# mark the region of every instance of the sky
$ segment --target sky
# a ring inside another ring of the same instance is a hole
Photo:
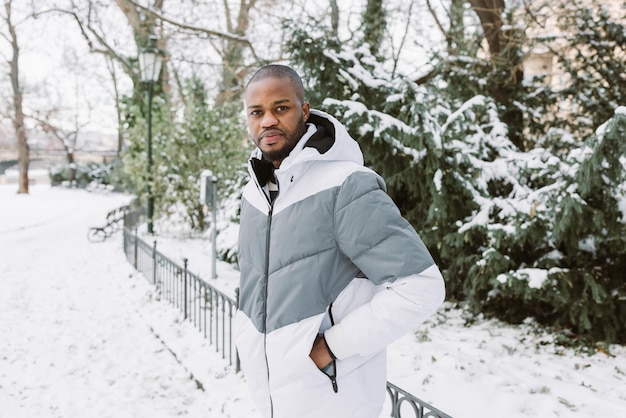
[[[87,241],[88,227],[103,224],[107,212],[129,202],[130,196],[100,191],[71,190],[43,185],[32,186],[29,195],[16,195],[16,185],[0,185],[0,410],[0,418],[76,418],[173,417],[178,416],[252,418],[256,416],[242,373],[236,372],[174,307],[163,301],[141,274],[137,273],[125,259],[120,231],[99,244]],[[455,418],[626,417],[626,347],[612,346],[591,356],[554,343],[556,335],[540,330],[531,322],[516,326],[479,318],[469,323],[463,310],[446,303],[429,321],[391,345],[388,351],[388,380]],[[175,225],[158,225],[156,238],[159,250],[176,262],[188,257],[190,270],[203,277],[210,278],[210,241],[182,234]],[[238,278],[236,269],[225,262],[217,263],[218,277],[209,282],[225,292],[234,292]]]

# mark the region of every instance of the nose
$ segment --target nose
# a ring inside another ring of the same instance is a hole
[[[261,121],[261,128],[268,128],[277,125],[278,121],[276,117],[270,112],[265,112]]]

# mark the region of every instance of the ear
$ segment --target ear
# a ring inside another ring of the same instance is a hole
[[[304,102],[302,105],[303,117],[305,122],[307,122],[309,118],[310,112],[310,103],[308,102]]]

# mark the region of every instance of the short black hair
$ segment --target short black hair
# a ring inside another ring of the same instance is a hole
[[[255,82],[270,78],[285,79],[289,79],[294,85],[296,89],[296,95],[304,104],[305,98],[305,93],[302,79],[298,73],[290,67],[283,65],[275,64],[271,64],[260,68],[260,69],[255,72],[246,85],[246,90],[249,85]]]

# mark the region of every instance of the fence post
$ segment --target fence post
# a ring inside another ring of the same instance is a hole
[[[135,227],[134,230],[134,268],[137,269],[138,263],[138,244],[137,227]]]
[[[156,260],[156,252],[157,242],[155,239],[153,242],[153,250],[152,254],[153,266],[153,284],[157,289],[158,291],[159,286],[157,285],[156,278],[157,274],[156,269],[157,265]]]
[[[185,258],[183,260],[184,264],[183,281],[184,281],[183,286],[184,284],[184,319],[186,320],[188,316],[188,291],[187,276],[187,272],[188,260],[189,259]]]
[[[212,194],[211,199],[212,205],[212,278],[215,279],[217,278],[216,266],[217,252],[216,244],[217,230],[217,184],[216,186],[217,178],[213,175],[211,179],[213,185],[212,190]]]
[[[240,364],[240,360],[237,348],[235,345],[236,357],[236,372],[239,373],[241,369]],[[238,310],[239,306],[240,290],[239,286],[235,289],[236,303],[236,310]]]

